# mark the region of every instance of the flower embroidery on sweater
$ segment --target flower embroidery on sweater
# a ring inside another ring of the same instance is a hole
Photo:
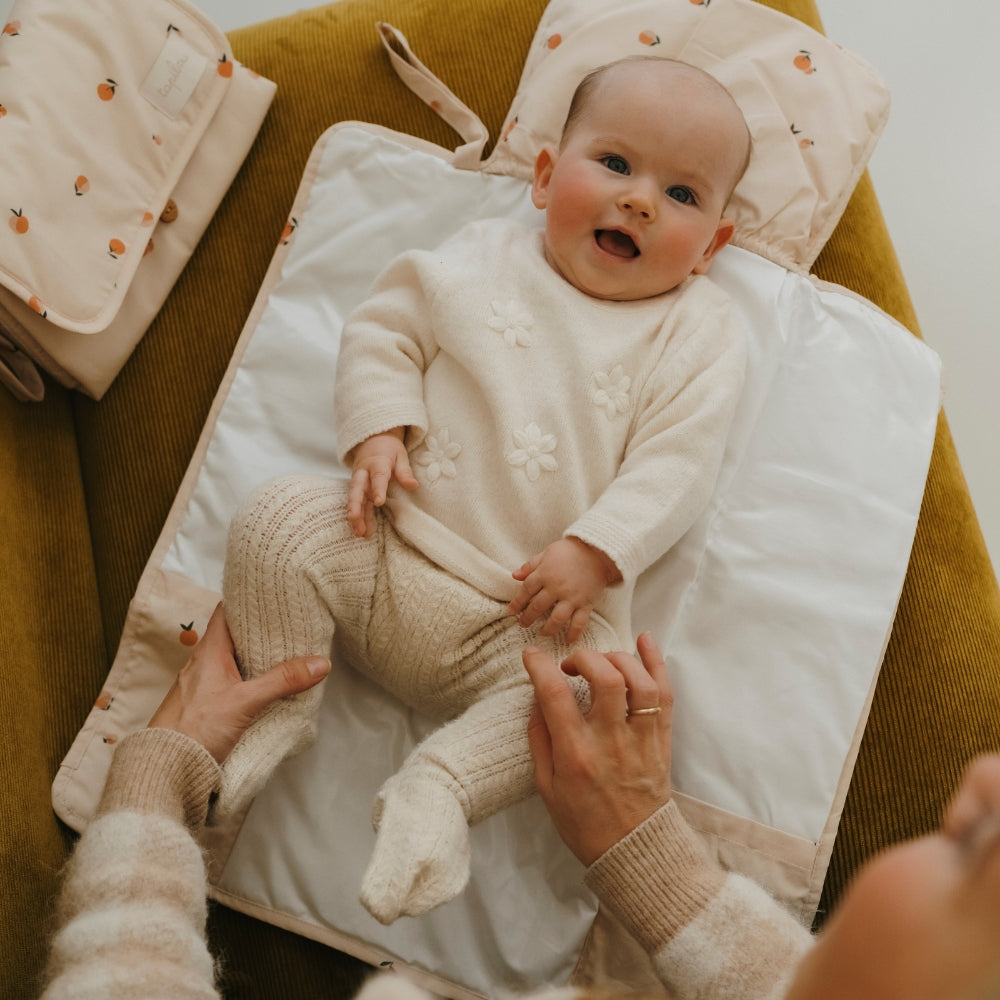
[[[513,431],[513,438],[517,448],[509,452],[506,457],[509,464],[523,470],[529,481],[536,482],[543,471],[554,471],[559,467],[552,453],[556,447],[557,441],[553,434],[544,434],[535,423],[530,423],[522,431]]]
[[[443,428],[434,435],[428,434],[425,439],[423,448],[415,458],[416,463],[424,469],[427,483],[433,483],[442,477],[455,478],[457,473],[454,461],[462,451],[461,444],[451,441],[449,428]]]
[[[625,413],[628,407],[628,395],[632,382],[631,377],[624,374],[622,365],[617,365],[609,372],[594,372],[591,398],[593,403],[604,411],[609,420],[613,420],[618,416]]]
[[[530,330],[534,322],[533,316],[515,299],[510,299],[505,302],[494,300],[490,303],[493,314],[487,321],[488,326],[502,335],[506,344],[510,347],[530,347],[534,341]]]

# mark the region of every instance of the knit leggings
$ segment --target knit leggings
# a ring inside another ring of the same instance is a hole
[[[547,650],[559,661],[571,647],[522,627],[506,612],[506,603],[485,594],[437,566],[400,539],[382,510],[376,512],[376,529],[368,540],[354,537],[346,519],[347,482],[317,477],[289,477],[270,483],[251,496],[234,518],[230,531],[223,591],[226,614],[243,676],[252,677],[293,656],[330,653],[334,633],[350,664],[409,706],[444,724],[420,743],[378,793],[373,816],[379,838],[362,884],[361,902],[382,922],[423,912],[461,892],[468,878],[468,827],[530,795],[535,787],[526,729],[534,696],[520,657],[529,643]],[[225,762],[218,813],[236,812],[257,792],[280,761],[311,743],[321,691],[316,689],[277,704],[256,721]],[[612,629],[596,616],[579,644],[607,651],[619,645]],[[580,683],[577,696],[583,704],[587,696]]]

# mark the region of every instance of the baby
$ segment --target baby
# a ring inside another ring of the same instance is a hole
[[[498,219],[470,224],[434,251],[407,252],[390,265],[344,328],[335,393],[339,453],[352,467],[351,481],[297,476],[269,484],[248,500],[232,523],[223,590],[226,612],[244,674],[252,677],[294,654],[328,653],[334,641],[340,656],[409,706],[445,724],[428,736],[381,788],[374,806],[377,843],[362,884],[361,901],[382,922],[423,912],[461,892],[469,875],[468,827],[531,794],[534,782],[526,728],[534,697],[520,658],[526,645],[540,646],[561,660],[575,643],[604,651],[631,647],[630,603],[637,576],[681,537],[705,506],[714,485],[744,375],[746,348],[724,293],[703,276],[734,230],[723,212],[749,158],[750,134],[735,101],[711,76],[679,62],[644,58],[617,62],[586,77],[574,96],[559,147],[543,149],[535,165],[531,199],[545,214],[544,231]],[[257,792],[280,760],[311,742],[319,694],[313,691],[277,705],[255,723],[226,762],[217,814],[231,814]]]

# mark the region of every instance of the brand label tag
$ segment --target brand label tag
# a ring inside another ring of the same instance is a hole
[[[178,116],[192,95],[206,68],[207,59],[175,32],[170,33],[155,63],[140,88],[140,92],[145,99],[171,118]]]

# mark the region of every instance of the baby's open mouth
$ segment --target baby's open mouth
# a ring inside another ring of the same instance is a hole
[[[595,230],[595,238],[597,243],[605,252],[621,258],[633,258],[639,256],[640,252],[632,238],[625,232],[613,230]]]

